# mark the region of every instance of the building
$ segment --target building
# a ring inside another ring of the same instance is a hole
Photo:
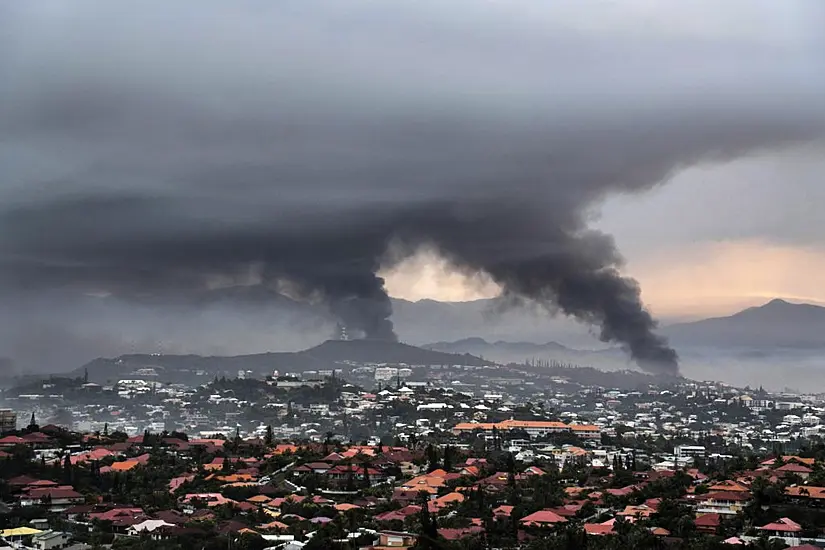
[[[399,369],[395,367],[377,367],[374,372],[374,380],[384,382],[395,380],[399,375]]]
[[[31,506],[42,506],[46,508],[51,512],[61,512],[75,505],[85,503],[85,497],[81,494],[77,492],[69,486],[59,486],[42,489],[33,489],[28,491],[19,497],[20,505],[24,507]]]
[[[697,514],[719,514],[724,516],[735,515],[743,511],[750,499],[749,495],[740,492],[726,491],[720,491],[703,495],[697,498],[696,510]]]
[[[675,447],[674,452],[675,456],[679,459],[691,458],[698,457],[706,457],[706,449],[704,446],[684,445],[680,445]]]
[[[32,541],[32,546],[40,550],[52,550],[64,548],[70,544],[71,537],[67,532],[47,531],[33,536]]]
[[[378,546],[383,547],[389,547],[408,548],[414,546],[417,541],[417,536],[414,534],[405,532],[389,531],[384,531],[379,534]]]
[[[17,426],[17,414],[14,410],[10,409],[0,409],[0,433],[3,433],[16,430]]]
[[[542,437],[553,434],[562,433],[572,433],[583,439],[601,439],[601,430],[597,426],[569,424],[553,421],[530,421],[507,420],[497,423],[460,423],[453,427],[453,433],[457,435],[479,431],[490,436],[494,430],[502,434],[515,431],[524,431],[531,437]]]

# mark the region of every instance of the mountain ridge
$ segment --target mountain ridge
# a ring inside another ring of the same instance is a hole
[[[825,307],[807,303],[793,303],[781,298],[775,298],[760,306],[753,306],[730,315],[665,326],[659,332],[670,339],[671,343],[676,346],[745,347],[760,349],[775,347],[786,348],[825,348]]]
[[[477,366],[490,365],[491,361],[467,354],[456,354],[424,349],[398,342],[371,340],[357,340],[341,341],[329,340],[300,352],[270,352],[244,355],[224,356],[206,356],[194,354],[126,354],[111,358],[97,358],[70,373],[76,376],[88,375],[91,381],[111,381],[142,369],[153,369],[166,379],[176,379],[195,371],[203,371],[211,375],[225,374],[234,375],[239,371],[251,371],[258,374],[271,374],[275,371],[290,372],[300,372],[308,370],[331,369],[348,361],[360,363],[388,364],[461,365]]]

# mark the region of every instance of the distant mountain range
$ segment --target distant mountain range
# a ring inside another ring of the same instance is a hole
[[[747,348],[758,350],[777,348],[812,349],[825,349],[825,307],[808,304],[794,304],[781,299],[775,299],[761,306],[749,308],[730,316],[707,319],[688,323],[674,324],[663,328],[659,332],[670,339],[672,345],[678,348]]]
[[[671,344],[681,353],[685,355],[701,352],[735,353],[742,357],[758,358],[770,354],[792,351],[801,352],[825,352],[825,307],[808,304],[795,304],[779,299],[775,299],[761,306],[749,308],[730,316],[664,326],[657,332],[668,338]],[[424,344],[424,348],[452,353],[468,353],[500,362],[521,361],[532,358],[551,359],[559,361],[603,366],[607,363],[627,362],[626,357],[617,349],[578,349],[552,341],[542,344],[522,341],[488,340],[477,336],[455,340]]]
[[[322,304],[306,304],[259,286],[243,286],[171,296],[133,299],[71,295],[46,296],[38,306],[45,314],[35,322],[22,323],[14,317],[0,317],[10,329],[0,336],[0,357],[7,356],[15,361],[0,361],[0,375],[70,371],[98,356],[116,357],[133,362],[144,362],[159,356],[208,364],[211,357],[231,370],[259,370],[255,367],[234,367],[233,362],[283,369],[293,365],[309,369],[317,357],[321,362],[342,360],[421,363],[436,361],[421,353],[468,354],[498,362],[522,361],[537,358],[608,368],[632,366],[617,346],[602,343],[593,335],[594,330],[564,316],[551,316],[538,305],[514,306],[505,300],[493,299],[454,303],[425,300],[414,302],[394,298],[392,319],[402,342],[426,349],[383,349],[374,343],[362,355],[355,355],[358,343],[332,353],[333,343],[318,345],[335,334],[335,321]],[[683,358],[725,355],[745,359],[794,354],[825,355],[825,307],[774,300],[762,306],[750,308],[730,316],[685,323],[665,323],[657,332],[667,337]]]
[[[667,337],[676,348],[751,348],[755,350],[778,348],[825,349],[825,307],[808,304],[796,304],[780,299],[775,299],[761,306],[748,308],[733,315],[684,323],[676,323],[663,326],[656,332]],[[582,347],[581,338],[575,338],[573,343],[566,337],[568,329],[564,328],[559,332],[545,332],[544,337],[550,336],[555,340],[542,344],[535,344],[533,338],[516,339],[497,338],[476,334],[472,337],[449,340],[442,339],[436,343],[422,344],[425,348],[451,352],[469,353],[494,358],[513,353],[525,355],[555,353],[560,354],[591,355],[594,347],[600,355],[608,351],[598,349],[599,342],[590,334]],[[479,304],[474,302],[465,304],[449,304],[453,309],[451,319],[461,318],[463,309],[467,317],[472,318],[478,315]],[[560,319],[569,324],[570,320]]]

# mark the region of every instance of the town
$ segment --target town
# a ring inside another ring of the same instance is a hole
[[[734,548],[817,548],[825,544],[825,442],[822,437],[825,402],[822,395],[794,395],[677,378],[660,378],[632,371],[612,372],[530,360],[522,365],[426,365],[337,363],[331,369],[262,375],[250,372],[193,376],[193,383],[165,382],[162,375],[145,366],[107,386],[89,380],[89,375],[30,381],[2,393],[6,409],[0,412],[3,505],[0,509],[0,538],[16,548],[279,548],[287,550],[394,548]]]

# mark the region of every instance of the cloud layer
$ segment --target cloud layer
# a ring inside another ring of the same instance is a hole
[[[589,227],[589,216],[607,195],[648,190],[684,167],[821,138],[823,131],[822,37],[813,21],[824,14],[818,2],[707,4],[717,17],[700,17],[693,7],[681,14],[633,2],[631,11],[581,9],[581,3],[375,2],[350,0],[219,3],[203,1],[126,6],[105,2],[5,2],[0,16],[0,155],[5,159],[0,187],[0,283],[7,292],[19,294],[45,288],[113,293],[122,298],[181,293],[255,270],[260,283],[327,306],[352,329],[370,337],[392,338],[391,307],[378,271],[426,245],[469,274],[484,273],[513,297],[533,299],[600,328],[602,340],[622,343],[644,369],[675,373],[676,354],[653,331],[656,323],[641,304],[638,284],[621,274],[622,260],[610,237]],[[735,33],[719,22],[737,22]]]

